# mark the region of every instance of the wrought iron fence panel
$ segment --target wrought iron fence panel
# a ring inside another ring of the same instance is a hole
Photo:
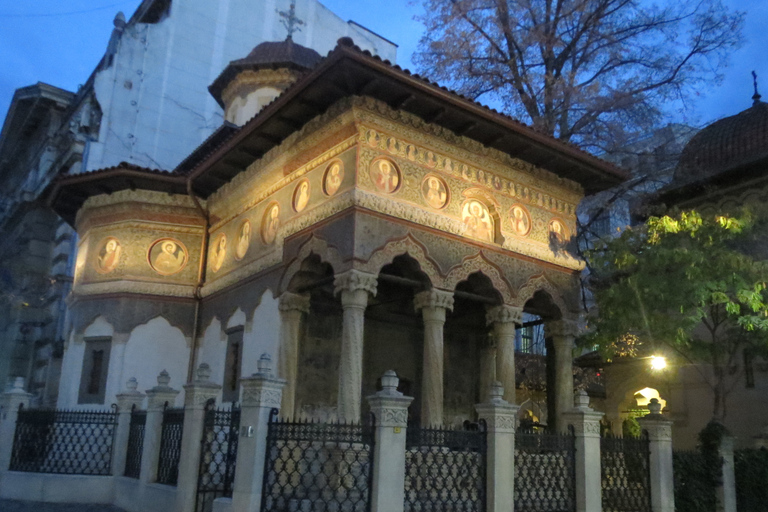
[[[157,480],[158,483],[176,486],[178,478],[178,469],[180,456],[184,417],[184,408],[166,408],[163,413]]]
[[[515,478],[514,509],[523,512],[568,512],[576,510],[575,482],[575,438],[572,431],[568,435],[548,432],[518,432],[515,437],[514,472]]]
[[[768,479],[768,451],[764,448],[757,449],[743,449],[734,451],[734,468],[736,484],[737,511],[742,512],[763,512],[768,511],[768,487],[766,483]]]
[[[637,437],[622,437],[607,435],[601,438],[602,507],[604,512],[651,512],[651,506],[649,455],[650,457],[649,442],[647,436]]]
[[[124,476],[138,479],[140,474],[144,436],[145,432],[146,418],[146,411],[134,409],[131,412],[129,427],[129,432],[126,457],[126,464],[124,470]]]
[[[14,438],[10,469],[15,471],[63,474],[98,475],[106,476],[111,474],[112,453],[117,420],[116,410],[106,411],[77,411],[42,409],[26,410],[20,407]]]
[[[218,497],[232,497],[239,434],[240,416],[240,407],[234,404],[231,409],[216,409],[212,403],[206,408],[201,448],[201,456],[198,480],[196,508],[196,512],[211,512],[213,505],[213,501]]]
[[[460,512],[484,512],[486,505],[486,471],[487,441],[485,429],[464,430],[430,429],[411,427],[406,431],[405,476],[405,490],[404,511],[409,512]]]
[[[373,465],[373,452],[374,438],[372,425],[311,423],[302,421],[294,422],[277,420],[277,410],[273,410],[269,425],[261,511],[342,512],[366,512],[370,510],[370,493]]]
[[[720,468],[712,465],[700,450],[683,451],[676,449],[673,453],[674,495],[676,512],[715,512],[717,503],[716,492],[716,473]]]

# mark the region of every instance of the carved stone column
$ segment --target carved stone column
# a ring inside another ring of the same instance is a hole
[[[375,296],[377,289],[377,276],[355,270],[351,270],[337,276],[334,281],[335,293],[341,295],[341,302],[343,310],[343,318],[342,339],[339,370],[338,393],[337,407],[339,420],[345,422],[359,422],[361,413],[364,325],[364,313],[367,306],[369,296]]]
[[[511,404],[516,404],[515,356],[515,335],[516,325],[522,323],[522,308],[505,305],[501,305],[488,309],[486,316],[487,325],[492,325],[494,339],[496,347],[496,378],[501,384],[504,390],[503,400]]]
[[[648,433],[650,454],[649,461],[650,465],[651,503],[653,512],[674,512],[675,508],[674,501],[674,484],[672,438],[672,422],[666,416],[661,414],[661,405],[655,397],[650,402],[648,406],[650,414],[638,419],[642,429]]]
[[[566,425],[561,416],[572,408],[574,395],[573,384],[573,357],[574,339],[578,331],[578,324],[574,321],[562,319],[545,323],[545,335],[552,338],[553,342],[555,366],[554,371],[554,411],[548,411],[548,419],[549,425],[560,431],[565,431]]]
[[[143,393],[137,391],[138,383],[136,378],[130,378],[126,384],[126,391],[116,395],[118,410],[118,416],[117,425],[114,438],[113,450],[112,467],[111,474],[115,476],[123,476],[126,463],[131,414],[134,407],[137,408],[141,407],[144,397]]]
[[[453,309],[454,301],[453,292],[432,289],[418,293],[414,297],[414,304],[416,311],[421,310],[424,324],[424,330],[422,384],[421,419],[423,428],[443,425],[443,358],[444,348],[443,330],[446,317],[446,311]]]
[[[601,489],[600,422],[604,413],[596,412],[589,407],[589,398],[586,392],[582,390],[577,393],[574,399],[575,407],[568,412],[564,412],[561,418],[564,425],[573,425],[575,437],[576,507],[576,512],[600,512],[602,508]]]
[[[295,402],[298,368],[299,345],[302,329],[302,322],[304,315],[310,311],[310,295],[302,295],[286,292],[280,296],[279,303],[281,322],[279,355],[278,360],[280,377],[285,379],[287,383],[283,392],[281,410],[285,418],[292,419],[295,413]]]

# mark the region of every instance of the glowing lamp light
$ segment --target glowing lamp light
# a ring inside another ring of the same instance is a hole
[[[660,356],[652,356],[651,359],[651,369],[654,370],[661,370],[665,368],[666,368],[667,364],[666,360],[664,357]]]

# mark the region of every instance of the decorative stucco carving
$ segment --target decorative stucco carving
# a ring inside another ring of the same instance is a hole
[[[512,304],[522,307],[539,291],[545,291],[551,298],[562,314],[566,314],[569,310],[562,298],[563,290],[558,289],[554,284],[550,282],[544,274],[540,274],[530,277],[527,282],[518,291],[516,299]]]
[[[343,291],[353,292],[359,290],[363,290],[374,296],[377,294],[377,277],[376,275],[356,270],[350,270],[336,276],[334,283],[335,293],[337,294]]]
[[[504,279],[502,271],[496,265],[489,261],[481,251],[474,256],[463,260],[460,264],[452,268],[448,273],[444,281],[444,288],[449,289],[454,289],[458,283],[466,279],[471,273],[480,272],[490,279],[495,288],[501,295],[504,303],[509,304],[514,304],[514,294],[510,287],[508,282]]]
[[[310,296],[288,292],[284,292],[280,295],[278,307],[280,311],[297,311],[305,313],[308,313],[310,309]]]
[[[522,324],[523,309],[519,307],[504,305],[500,305],[488,309],[486,316],[486,322],[488,326],[496,323],[507,323]]]
[[[409,255],[418,261],[420,268],[429,278],[432,285],[437,286],[442,284],[442,278],[439,266],[429,255],[425,245],[420,242],[415,236],[410,233],[405,237],[387,242],[384,246],[376,249],[367,261],[358,268],[373,274],[378,274],[384,266],[391,263],[395,257],[405,254]]]
[[[324,262],[329,263],[336,272],[343,267],[342,259],[337,248],[329,244],[321,238],[313,234],[301,247],[296,256],[287,267],[281,278],[279,291],[284,292],[287,290],[292,278],[299,272],[302,264],[310,255],[314,254],[319,255]]]
[[[120,280],[122,281],[109,281],[97,283],[87,283],[79,284],[73,294],[75,296],[84,296],[123,293],[146,295],[155,295],[167,297],[181,297],[190,298],[194,297],[195,286],[185,285],[169,284],[153,282]]]
[[[548,321],[545,325],[546,334],[556,337],[565,337],[574,338],[580,333],[580,326],[577,320],[566,319],[559,319],[561,320]]]
[[[452,291],[439,290],[435,288],[414,294],[414,307],[416,311],[426,308],[439,308],[452,311],[454,304],[454,295]]]

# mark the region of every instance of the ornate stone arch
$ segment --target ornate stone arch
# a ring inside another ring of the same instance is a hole
[[[470,275],[476,272],[480,272],[490,279],[494,287],[500,294],[505,304],[514,305],[515,301],[515,296],[510,285],[503,276],[503,271],[495,264],[485,257],[482,251],[473,256],[465,258],[460,264],[451,268],[444,281],[442,287],[448,290],[454,290],[459,282],[466,280]]]
[[[546,278],[545,274],[539,274],[531,277],[528,280],[518,291],[515,303],[513,305],[520,307],[524,307],[525,303],[532,299],[535,293],[539,291],[545,291],[551,298],[554,303],[560,310],[562,316],[568,316],[570,310],[566,305],[562,297],[562,292]]]
[[[395,257],[405,254],[407,254],[416,260],[419,264],[421,270],[429,279],[433,287],[442,287],[443,279],[438,264],[430,257],[426,248],[419,240],[409,232],[405,237],[387,242],[384,246],[376,249],[366,263],[365,263],[357,269],[378,275],[382,268],[393,261]]]
[[[278,288],[279,291],[278,296],[287,291],[289,284],[294,276],[301,270],[301,265],[310,255],[315,254],[320,256],[321,260],[331,265],[336,272],[343,268],[343,264],[340,253],[336,247],[328,244],[326,241],[313,234],[300,248],[296,256],[287,267],[280,280]]]

